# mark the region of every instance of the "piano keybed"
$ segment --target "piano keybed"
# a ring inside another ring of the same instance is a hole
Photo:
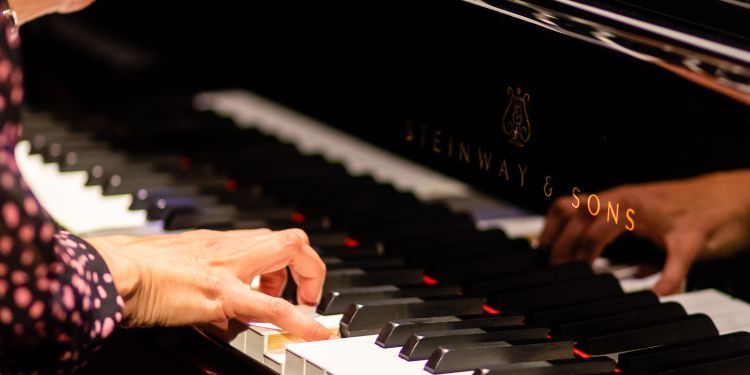
[[[494,374],[593,374],[619,372],[639,374],[745,373],[750,363],[750,334],[750,306],[712,289],[658,299],[649,291],[631,292],[621,280],[581,264],[547,266],[545,253],[534,249],[526,238],[541,230],[542,220],[535,216],[485,217],[454,211],[446,202],[471,201],[504,213],[508,208],[477,194],[465,185],[398,158],[246,92],[227,92],[198,95],[194,111],[189,103],[134,111],[121,128],[92,118],[68,128],[52,116],[32,113],[26,117],[25,140],[17,149],[19,166],[41,201],[61,223],[75,231],[96,234],[148,234],[201,228],[224,229],[299,227],[305,229],[328,268],[324,295],[313,316],[343,339],[305,343],[270,325],[252,323],[229,344],[277,373],[296,375],[331,374],[418,374],[429,373]],[[294,295],[291,285],[284,294]],[[502,228],[487,228],[489,222]]]

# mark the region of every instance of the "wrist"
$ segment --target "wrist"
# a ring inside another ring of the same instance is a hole
[[[141,274],[136,262],[118,251],[120,241],[110,237],[96,237],[86,239],[96,250],[101,256],[106,264],[113,279],[118,294],[126,301],[134,294],[141,282]]]

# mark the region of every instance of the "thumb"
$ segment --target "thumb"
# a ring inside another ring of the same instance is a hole
[[[674,232],[666,235],[665,241],[667,257],[663,268],[661,277],[652,290],[658,295],[662,296],[679,292],[683,283],[692,264],[703,247],[705,242],[705,237],[698,233]]]

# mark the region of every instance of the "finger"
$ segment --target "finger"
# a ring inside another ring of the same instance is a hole
[[[291,333],[308,341],[329,339],[331,336],[331,332],[319,323],[304,314],[297,309],[290,303],[282,299],[255,292],[245,287],[238,298],[232,298],[231,307],[239,319],[246,322],[253,321],[258,321],[269,322]]]
[[[317,304],[321,296],[324,281],[326,272],[326,266],[312,247],[308,246],[304,246],[302,250],[306,255],[303,258],[307,264],[303,266],[299,266],[296,259],[289,263],[289,267],[293,278],[297,286],[297,297],[298,303],[314,306]]]
[[[580,216],[575,216],[570,220],[557,238],[555,239],[551,248],[550,259],[550,263],[555,264],[569,262],[574,260],[576,255],[577,247],[581,239],[582,234],[588,225],[588,219]]]
[[[560,233],[565,227],[570,219],[575,215],[575,209],[571,206],[569,206],[567,201],[559,198],[551,205],[546,218],[545,226],[539,238],[540,244],[546,246],[551,246]]]
[[[665,242],[667,257],[662,272],[661,277],[652,290],[657,294],[661,296],[679,292],[690,268],[703,246],[705,237],[698,233],[674,233],[666,235]]]
[[[596,258],[600,256],[606,246],[612,242],[624,232],[624,228],[611,221],[607,221],[606,216],[600,215],[586,228],[582,235],[578,250],[575,256],[575,260],[593,262]]]
[[[267,240],[259,242],[242,253],[242,259],[237,262],[237,272],[242,280],[250,279],[256,273],[262,274],[276,271],[288,266],[298,286],[303,303],[314,304],[321,292],[325,276],[325,265],[318,255],[309,245],[309,240],[306,234],[297,228],[272,233],[267,236]]]
[[[287,283],[288,275],[286,268],[276,271],[261,275],[260,286],[260,291],[271,296],[279,297]]]

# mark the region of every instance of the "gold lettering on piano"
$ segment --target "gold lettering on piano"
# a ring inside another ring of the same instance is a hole
[[[498,175],[498,177],[504,176],[506,181],[510,181],[510,177],[508,172],[507,163],[505,159],[503,159],[500,168]]]
[[[625,228],[626,230],[630,231],[634,231],[635,229],[635,210],[632,208],[628,208],[626,211],[626,218],[628,222],[628,223]]]
[[[615,225],[619,224],[618,223],[620,204],[616,202],[616,210],[613,208],[611,200],[606,203],[608,204],[608,208],[606,220],[608,222],[610,222],[610,212],[613,219]]]
[[[585,200],[587,213],[593,217],[596,217],[600,214],[602,206],[601,198],[596,194],[589,194]],[[613,222],[613,225],[619,225],[620,202],[614,202],[607,200],[607,205],[606,222]],[[626,208],[625,213],[627,223],[625,226],[626,231],[633,231],[635,228],[635,209],[631,208]],[[571,191],[571,196],[573,200],[571,203],[572,208],[579,209],[582,202],[579,196],[582,190],[578,187],[573,187]]]
[[[473,143],[442,130],[432,128],[424,124],[406,121],[403,126],[403,140],[407,143],[432,154],[438,155],[488,174],[495,176],[498,180],[524,188],[531,184],[533,190],[541,185],[543,194],[548,200],[553,198],[554,188],[551,175],[529,173],[529,165],[505,156],[502,152],[478,143]],[[621,202],[612,202],[597,194],[587,194],[579,187],[573,186],[570,191],[571,200],[570,204],[573,209],[582,210],[583,214],[595,217],[606,214],[605,221],[614,225],[623,225],[627,231],[634,231],[636,227],[636,210],[629,207],[622,207]],[[513,116],[521,116],[528,123],[525,106],[529,99],[527,94],[521,95],[522,92],[517,90],[514,96],[520,96],[520,102],[515,102],[523,112]],[[520,129],[513,130],[513,139],[522,143],[529,142],[530,127],[525,130]],[[506,116],[511,116],[515,109],[511,106],[506,111]],[[625,218],[624,222],[620,220],[620,213],[624,208]],[[540,181],[540,176],[544,176],[544,182]]]
[[[470,157],[471,145],[467,143],[461,142],[459,142],[459,160],[464,161],[468,164],[470,164]]]
[[[485,152],[480,146],[478,149],[479,166],[486,171],[489,171],[492,159],[492,152]]]
[[[530,140],[531,134],[531,126],[527,110],[527,104],[530,100],[530,94],[524,93],[520,87],[517,87],[515,91],[509,86],[506,90],[510,97],[503,116],[502,123],[502,129],[506,136],[510,137],[508,142],[518,147],[522,147]]]
[[[581,192],[580,188],[576,187],[573,187],[572,191],[572,195],[575,200],[575,202],[571,204],[573,208],[574,208],[578,209],[580,206],[580,200],[577,194]]]
[[[518,166],[517,164],[520,174],[520,186],[523,187],[524,187],[525,175],[528,169],[528,166],[524,166],[519,163]]]
[[[588,197],[587,201],[587,205],[588,211],[592,216],[596,216],[599,214],[601,207],[601,203],[599,198],[598,195],[594,194],[590,194]],[[596,210],[592,210],[592,198],[595,198],[596,202]]]
[[[544,195],[548,198],[552,197],[553,191],[553,187],[551,183],[551,180],[552,176],[547,175],[545,178],[545,183],[543,189]]]
[[[439,154],[441,153],[441,150],[440,145],[442,141],[441,137],[442,133],[440,130],[435,130],[433,134],[433,136],[432,149],[434,153]]]

